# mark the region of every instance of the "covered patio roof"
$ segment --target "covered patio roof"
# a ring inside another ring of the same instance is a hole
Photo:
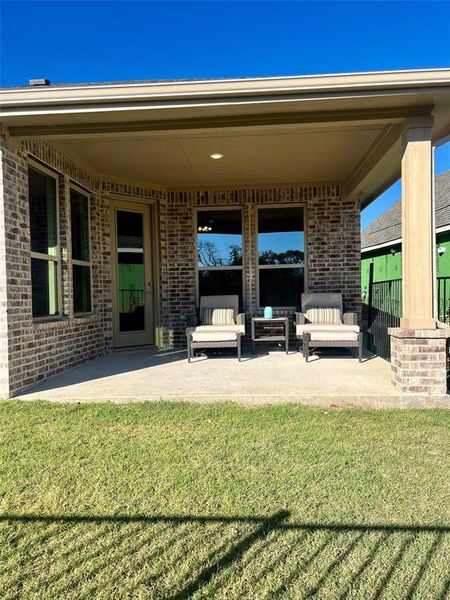
[[[178,188],[343,182],[349,195],[357,195],[364,206],[400,176],[401,133],[407,121],[433,118],[432,139],[436,144],[450,136],[450,69],[250,79],[124,82],[100,84],[46,85],[40,87],[6,88],[1,91],[1,116],[8,135],[17,139],[35,137],[47,140],[106,178],[137,182],[174,189]],[[210,155],[217,152],[225,156],[220,160],[212,160]]]

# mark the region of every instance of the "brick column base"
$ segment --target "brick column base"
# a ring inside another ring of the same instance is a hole
[[[420,330],[415,330],[399,328],[389,328],[388,332],[391,337],[391,360],[392,382],[396,389],[405,394],[425,394],[433,396],[441,396],[447,394],[446,357],[446,340],[448,333],[444,329]]]

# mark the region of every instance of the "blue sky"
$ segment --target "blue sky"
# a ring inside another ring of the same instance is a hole
[[[371,222],[379,216],[389,207],[401,197],[401,182],[398,181],[368,206],[361,214],[361,230],[368,226]],[[450,169],[450,142],[435,149],[435,174],[437,175],[449,169]]]
[[[134,79],[284,75],[375,70],[450,67],[450,2],[385,2],[381,1],[363,2],[199,2],[39,1],[29,2],[4,0],[0,3],[1,19],[0,85],[24,85],[30,78],[45,77],[56,83]],[[365,225],[399,197],[399,189],[394,189],[372,204],[363,216]],[[450,167],[449,147],[436,161],[441,169]]]

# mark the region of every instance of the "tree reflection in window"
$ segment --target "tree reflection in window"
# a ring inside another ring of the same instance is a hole
[[[198,246],[198,266],[203,267],[242,266],[242,248],[236,244],[231,244],[229,247],[229,252],[228,259],[221,258],[219,249],[213,241],[199,239]]]
[[[258,209],[258,258],[259,306],[296,307],[300,305],[300,296],[304,288],[304,228],[303,209],[297,206],[287,207],[262,208]]]
[[[242,305],[242,211],[238,209],[215,209],[197,211],[197,262],[199,274],[199,295],[213,295],[238,294]]]

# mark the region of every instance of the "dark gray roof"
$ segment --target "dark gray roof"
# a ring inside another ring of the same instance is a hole
[[[94,82],[56,83],[51,82],[47,85],[37,86],[34,88],[28,84],[7,86],[1,86],[1,89],[30,89],[42,88],[47,89],[52,88],[102,86],[115,86],[119,85],[148,84],[184,83],[195,83],[221,81],[241,81],[259,79],[277,79],[285,77],[287,78],[296,77],[291,75],[283,75],[278,74],[276,75],[223,77],[195,78],[173,78],[153,79],[131,80],[121,80]],[[298,75],[298,77],[302,77],[306,75]]]
[[[390,242],[401,238],[401,200],[399,200],[394,204],[377,219],[364,229],[361,235],[361,243],[362,249]],[[436,177],[435,182],[435,212],[436,228],[450,225],[450,170],[448,170]]]

